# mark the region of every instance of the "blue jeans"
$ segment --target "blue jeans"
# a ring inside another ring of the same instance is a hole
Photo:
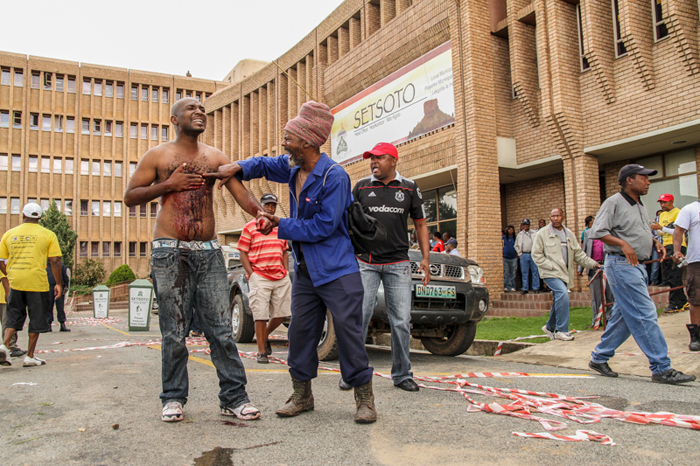
[[[592,353],[592,361],[596,363],[604,363],[614,356],[615,350],[621,345],[632,335],[640,348],[648,358],[652,374],[660,374],[671,368],[671,362],[668,356],[668,348],[663,334],[658,324],[658,318],[655,304],[649,295],[647,285],[647,276],[645,266],[641,265],[634,267],[630,265],[625,257],[612,255],[606,255],[605,262],[605,271],[608,282],[615,299],[611,317],[603,334],[600,342]]]
[[[565,333],[569,332],[569,314],[570,310],[569,303],[569,295],[567,285],[564,281],[558,278],[544,278],[544,281],[553,293],[553,301],[548,320],[546,326],[549,331],[555,331]]]
[[[659,262],[655,262],[651,264],[651,271],[650,284],[657,285],[661,283],[661,270]],[[651,260],[655,260],[659,259],[659,254],[654,247]]]
[[[532,258],[530,253],[523,253],[520,257],[520,261],[522,277],[522,290],[525,291],[529,290],[529,272],[532,271],[532,289],[537,291],[540,287],[540,281],[538,269]]]
[[[504,278],[504,288],[511,289],[516,289],[515,280],[517,268],[517,263],[518,259],[516,258],[511,259],[503,258]]]
[[[368,327],[374,311],[377,298],[377,293],[380,282],[383,283],[385,302],[391,330],[392,379],[395,386],[407,379],[412,379],[411,365],[409,357],[410,353],[411,285],[411,269],[409,261],[383,265],[369,264],[358,260],[360,272],[364,289],[363,312],[363,342],[367,339]]]
[[[189,354],[184,340],[188,334],[193,312],[198,312],[198,321],[210,345],[211,357],[219,379],[219,398],[221,406],[234,408],[250,401],[244,388],[247,382],[243,364],[232,336],[231,315],[229,311],[227,274],[222,250],[194,250],[160,247],[153,249],[151,260],[153,284],[159,306],[159,323],[162,336],[162,381],[163,391],[160,396],[163,405],[171,401],[186,403],[188,394],[188,382],[187,365]]]

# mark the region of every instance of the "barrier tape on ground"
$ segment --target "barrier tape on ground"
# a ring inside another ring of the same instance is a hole
[[[542,338],[549,338],[549,335],[532,335],[524,337],[520,337],[513,339],[499,342],[493,356],[497,356],[501,355],[504,344],[507,343],[525,340],[531,339]],[[574,329],[569,333],[575,333],[578,331]]]
[[[588,441],[599,442],[603,445],[615,446],[614,441],[609,436],[597,433],[593,431],[577,430],[575,436],[568,436],[546,433],[525,433],[513,432],[513,435],[526,438],[533,438],[550,439],[562,441],[575,441],[573,442]]]
[[[100,318],[86,317],[82,317],[77,320],[67,321],[65,325],[91,325],[110,324],[117,323],[122,321],[122,319],[114,317]]]

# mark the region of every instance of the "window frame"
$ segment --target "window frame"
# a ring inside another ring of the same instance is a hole
[[[621,24],[619,8],[619,0],[611,0],[612,6],[613,33],[615,54],[615,58],[621,58],[628,55],[628,52],[625,44],[621,37]]]

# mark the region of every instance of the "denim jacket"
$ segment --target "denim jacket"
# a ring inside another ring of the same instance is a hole
[[[352,201],[350,178],[342,167],[333,167],[328,174],[323,188],[324,175],[334,163],[324,152],[305,182],[299,197],[299,206],[296,200],[296,176],[300,167],[289,168],[288,161],[289,156],[285,154],[275,157],[255,157],[238,162],[242,170],[239,178],[246,181],[263,177],[270,181],[288,184],[290,195],[290,214],[292,218],[280,218],[278,230],[278,238],[291,240],[295,259],[295,272],[298,273],[298,258],[301,246],[311,279],[314,286],[322,285],[359,270],[348,230],[347,208]]]

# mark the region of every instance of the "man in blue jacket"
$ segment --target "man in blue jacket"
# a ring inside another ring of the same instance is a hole
[[[340,366],[342,378],[355,389],[356,409],[355,422],[370,423],[377,421],[372,388],[372,372],[362,337],[362,307],[364,291],[354,250],[349,237],[347,210],[352,201],[350,179],[346,172],[318,148],[328,139],[334,118],[326,104],[311,101],[303,104],[297,116],[286,124],[282,145],[289,154],[276,157],[258,157],[219,167],[218,172],[204,175],[222,179],[223,184],[234,176],[247,180],[264,177],[269,180],[289,185],[291,219],[267,215],[274,227],[278,226],[278,238],[292,241],[296,272],[292,290],[292,317],[288,332],[289,344],[288,361],[294,392],[283,407],[276,412],[280,417],[289,417],[315,409],[310,380],[317,376],[318,364],[317,344],[321,336],[327,309],[331,312],[340,352]]]

